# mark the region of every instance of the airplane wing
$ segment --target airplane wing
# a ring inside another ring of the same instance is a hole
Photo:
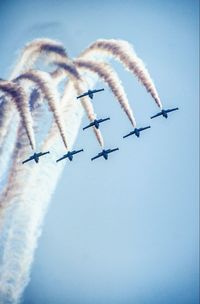
[[[166,110],[167,113],[177,110],[179,110],[178,106],[177,108],[170,109]]]
[[[92,158],[91,157],[91,161],[92,161],[102,156],[104,154],[100,153],[98,155]]]
[[[106,118],[104,119],[99,119],[98,123],[99,121],[99,123],[102,122],[109,120],[110,120],[110,118]]]
[[[129,136],[134,134],[134,131],[129,133],[126,135],[122,137],[125,138]]]
[[[23,164],[30,161],[34,159],[33,155],[32,157],[29,158],[22,162],[22,164]]]
[[[161,115],[163,114],[160,112],[155,115],[149,118],[151,118],[152,119]]]
[[[64,156],[57,160],[55,161],[58,162],[68,157],[69,156],[64,155]]]
[[[104,89],[96,89],[98,90],[93,90],[93,93],[98,93],[96,92],[104,91]]]
[[[39,157],[40,156],[41,156],[51,153],[48,151],[43,153],[40,153]]]
[[[119,150],[119,148],[114,148],[116,149],[112,149],[107,153],[109,153]]]
[[[148,127],[139,128],[141,129],[138,131],[142,131],[150,128],[150,126],[146,126]]]
[[[73,155],[78,153],[84,151],[83,149],[79,149],[81,150],[73,151]]]
[[[85,93],[77,97],[77,99],[81,98],[88,95],[88,92]]]
[[[84,130],[92,126],[94,126],[94,122],[91,123],[82,129]]]

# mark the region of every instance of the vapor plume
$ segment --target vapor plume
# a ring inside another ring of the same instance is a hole
[[[78,133],[84,108],[91,122],[96,118],[92,103],[86,97],[81,100],[82,105],[76,100],[76,96],[85,92],[87,87],[93,88],[97,79],[96,75],[104,80],[112,90],[134,127],[135,120],[128,102],[126,95],[117,75],[108,65],[102,63],[103,54],[110,55],[122,62],[144,85],[161,107],[160,101],[153,83],[144,65],[126,42],[114,40],[100,40],[95,43],[76,60],[72,61],[68,59],[63,47],[59,43],[57,44],[48,39],[39,39],[26,46],[12,75],[12,79],[16,77],[15,82],[0,81],[4,92],[3,99],[0,104],[0,110],[4,109],[0,116],[0,140],[9,133],[10,124],[6,122],[9,106],[13,115],[15,108],[10,101],[14,98],[22,119],[14,125],[18,131],[13,143],[13,152],[11,156],[5,184],[0,199],[0,303],[13,304],[19,303],[23,292],[30,279],[30,271],[38,239],[40,235],[46,211],[60,175],[66,162],[55,163],[55,159],[63,153],[63,144],[60,140],[60,133],[67,147],[71,149]],[[31,111],[35,136],[42,137],[40,141],[41,151],[51,150],[49,157],[44,158],[37,164],[31,162],[25,165],[20,164],[30,153],[29,142],[26,135],[29,126],[28,119],[30,112],[26,113],[28,100],[24,99],[24,91],[20,85],[26,86],[30,80],[39,93],[31,104]],[[56,69],[49,76],[45,72],[30,70],[38,58],[46,59],[48,63],[56,63]],[[41,135],[41,130],[46,122],[51,122],[50,115],[39,98],[44,98],[49,102],[49,106],[54,115],[54,119],[46,133]],[[70,80],[66,83],[61,100],[57,103],[57,96],[54,90],[54,85],[58,85],[59,81],[67,76]],[[93,128],[102,147],[103,139],[99,130]],[[100,55],[94,63],[91,59],[96,54]],[[12,90],[5,86],[8,82],[11,86]],[[8,151],[5,148],[0,157]],[[56,105],[60,104],[60,112]],[[9,90],[16,93],[8,93]],[[17,98],[14,94],[19,94]],[[86,73],[82,73],[84,69]]]
[[[27,44],[22,51],[16,64],[11,74],[9,79],[11,80],[17,77],[17,76],[33,67],[37,60],[41,57],[46,60],[48,64],[55,60],[63,60],[68,57],[64,47],[61,43],[51,39],[43,38],[39,38],[41,39],[36,39]],[[12,103],[5,103],[0,105],[0,130],[1,128],[0,135],[0,146],[2,146],[6,135],[5,131],[9,125],[15,121],[16,125],[16,129],[18,123],[14,117],[15,112],[15,108]],[[57,72],[59,74],[59,78],[55,76],[58,84],[63,75]]]
[[[2,90],[6,95],[10,97],[12,102],[14,102],[15,105],[21,117],[23,123],[23,127],[25,128],[31,147],[34,151],[35,147],[35,141],[33,129],[33,124],[31,114],[29,110],[28,98],[24,90],[18,85],[12,82],[6,81],[0,81],[0,90]],[[3,130],[3,134],[7,134],[5,130]]]
[[[13,165],[14,173],[10,178],[10,188],[7,187],[6,193],[0,202],[0,206],[4,206],[3,213],[0,214],[4,216],[4,225],[7,218],[7,225],[3,232],[6,237],[3,241],[3,245],[4,249],[2,259],[0,282],[0,302],[5,300],[9,303],[18,303],[23,291],[29,280],[30,267],[33,260],[33,256],[37,243],[38,238],[40,234],[42,222],[45,215],[49,200],[55,187],[59,175],[64,166],[64,163],[57,165],[55,161],[45,162],[45,160],[36,166],[21,166],[20,163],[25,156],[27,151],[27,143],[24,137],[23,128],[21,128],[18,137],[18,143],[16,146]],[[73,144],[79,128],[82,116],[80,104],[76,103],[72,107],[67,107],[63,115],[64,119],[66,120],[67,134],[69,138],[69,147],[71,148]],[[58,134],[53,136],[49,135],[51,139],[49,142],[50,145],[56,146],[56,153],[61,154],[63,149],[58,139]],[[73,100],[76,95],[72,86],[68,92],[68,97],[65,101],[65,106]],[[34,114],[34,120],[41,124],[41,121],[45,122],[45,117],[40,117],[39,112]],[[47,140],[43,145],[42,150],[47,149]],[[23,194],[21,190],[23,182]],[[18,146],[20,142],[20,149]],[[55,159],[55,154],[53,153]]]
[[[158,106],[162,109],[162,105],[157,91],[152,79],[151,79],[150,75],[143,62],[136,54],[132,47],[127,41],[110,39],[111,40],[99,39],[88,47],[83,53],[82,51],[81,57],[85,58],[89,58],[98,53],[104,52],[109,55],[120,61],[130,72],[134,74],[152,96]]]
[[[97,62],[80,59],[78,59],[74,61],[74,62],[77,67],[81,69],[88,70],[98,75],[105,82],[106,82],[109,87],[112,91],[117,100],[127,115],[133,127],[136,127],[136,122],[134,117],[125,92],[121,82],[118,76],[115,71],[111,68],[111,66],[105,63],[101,62]]]
[[[47,101],[50,109],[52,112],[61,136],[66,149],[68,148],[66,135],[64,123],[61,113],[59,105],[59,98],[58,93],[52,79],[49,75],[48,73],[42,71],[34,70],[30,70],[30,71],[23,74],[22,74],[15,79],[15,81],[28,80],[35,83],[44,97]]]
[[[85,86],[82,78],[78,70],[74,64],[73,62],[68,60],[67,62],[60,61],[56,61],[54,62],[58,67],[66,72],[66,74],[72,82],[75,89],[77,93],[77,95],[81,95],[85,90]],[[82,99],[81,97],[81,103],[87,115],[88,119],[92,122],[96,118],[96,114],[94,113],[94,109],[92,104],[88,98],[87,97],[83,97]],[[104,146],[103,138],[99,129],[93,128],[94,132],[99,143],[103,148],[103,144]],[[74,102],[77,102],[75,98]]]

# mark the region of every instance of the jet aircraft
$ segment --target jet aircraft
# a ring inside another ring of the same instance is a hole
[[[47,154],[51,152],[48,151],[43,153],[42,152],[36,153],[35,153],[26,160],[21,163],[23,164],[32,160],[34,160],[37,164],[39,162],[39,158],[42,156]]]
[[[108,158],[108,154],[113,152],[119,150],[119,148],[114,148],[116,149],[110,149],[104,150],[103,148],[102,152],[98,153],[99,154],[94,157],[90,159],[92,160],[92,161],[100,157],[104,157],[105,160],[109,159]]]
[[[68,151],[68,153],[64,155],[64,156],[57,160],[55,161],[58,162],[66,158],[68,158],[71,162],[73,159],[73,155],[81,152],[85,150],[82,149],[80,150]]]
[[[88,125],[82,129],[84,130],[93,126],[95,126],[98,130],[99,128],[100,123],[104,122],[105,121],[110,120],[110,118],[107,118],[103,119],[97,119],[99,120],[96,119]]]
[[[177,108],[167,109],[168,110],[162,109],[162,111],[158,113],[151,117],[151,119],[155,118],[156,117],[161,116],[161,115],[167,119],[168,117],[168,113],[174,111],[179,110],[178,106]]]
[[[104,91],[103,87],[102,89],[99,89],[95,90],[97,89],[91,90],[89,90],[81,95],[77,97],[77,99],[81,98],[85,96],[89,96],[91,100],[92,99],[93,99],[94,94],[98,92]]]
[[[122,137],[125,138],[129,136],[134,135],[138,137],[139,139],[140,135],[140,132],[147,129],[152,128],[149,126],[141,128],[136,128],[132,131],[126,135]]]

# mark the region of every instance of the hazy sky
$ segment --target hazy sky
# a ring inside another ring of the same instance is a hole
[[[171,114],[168,120],[161,118],[152,121],[148,118],[158,110],[151,97],[132,75],[123,69],[119,63],[113,63],[121,78],[134,111],[138,126],[145,126],[151,124],[152,128],[142,133],[140,138],[130,137],[123,141],[123,135],[131,131],[131,125],[109,90],[101,82],[97,86],[106,88],[105,92],[97,94],[93,102],[99,117],[111,116],[111,120],[101,126],[107,148],[119,147],[120,151],[112,154],[108,162],[101,159],[91,163],[90,158],[99,152],[99,148],[91,129],[84,131],[80,130],[75,148],[84,148],[85,153],[79,154],[72,163],[67,162],[63,175],[55,192],[45,220],[43,232],[36,253],[31,276],[31,281],[25,292],[23,304],[130,304],[134,303],[141,304],[198,304],[198,181],[199,107],[198,85],[199,81],[198,34],[198,1],[66,1],[12,0],[0,4],[1,46],[0,77],[5,78],[9,76],[10,69],[17,57],[17,52],[31,39],[42,37],[55,38],[63,42],[70,56],[74,57],[90,43],[99,38],[124,38],[134,45],[136,51],[146,64],[159,91],[164,107],[178,106],[181,110]],[[87,122],[86,117],[83,122],[83,127]]]

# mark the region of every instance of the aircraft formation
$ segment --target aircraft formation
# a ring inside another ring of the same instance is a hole
[[[91,158],[91,162],[92,161],[98,158],[102,157],[106,160],[108,159],[108,155],[111,153],[119,150],[119,148],[116,148],[112,149],[108,149],[106,150],[104,149],[95,156]],[[55,162],[59,162],[63,160],[68,158],[70,162],[71,161],[72,161],[74,155],[84,151],[83,149],[79,149],[81,150],[77,150],[69,151]],[[167,119],[168,117],[168,113],[175,111],[180,109],[177,106],[176,108],[168,109],[162,109],[161,111],[154,115],[149,118],[153,119],[157,117],[162,116]],[[87,129],[91,127],[96,127],[94,128],[99,129],[101,123],[111,119],[108,117],[106,118],[100,119],[96,119],[88,125],[83,128],[83,130]],[[37,164],[39,161],[40,157],[50,153],[48,150],[47,152],[43,152],[35,153],[27,159],[21,163],[23,164],[32,160],[34,160]],[[132,131],[124,136],[122,137],[125,138],[134,135],[139,138],[140,136],[140,132],[141,132],[150,128],[152,127],[150,126],[145,126],[147,127],[136,128]],[[89,90],[85,92],[79,96],[77,96],[77,99],[87,96],[91,99],[93,99],[94,95],[95,94],[99,92],[104,91],[103,87],[102,89],[99,89]]]

